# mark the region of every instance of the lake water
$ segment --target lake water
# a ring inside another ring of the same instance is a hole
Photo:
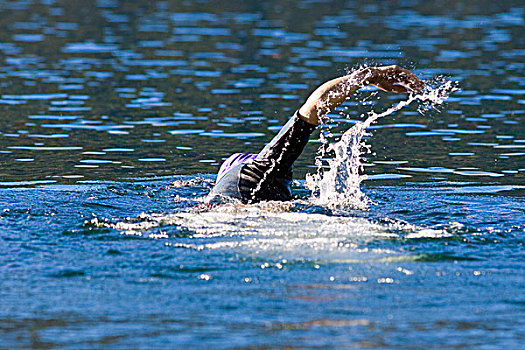
[[[0,275],[0,348],[86,348],[341,349],[354,348],[425,349],[521,349],[525,340],[524,258],[525,214],[525,11],[522,1],[405,1],[379,2],[335,1],[118,1],[0,0]],[[444,79],[458,86],[443,105],[433,106],[415,102],[367,128],[360,180],[367,207],[337,207],[316,203],[305,184],[306,174],[317,174],[316,154],[324,139],[333,144],[368,111],[382,112],[408,98],[366,88],[329,116],[331,121],[316,131],[296,165],[293,202],[208,206],[203,199],[212,187],[221,162],[233,152],[259,152],[318,84],[363,65],[397,64],[410,69],[434,86]]]

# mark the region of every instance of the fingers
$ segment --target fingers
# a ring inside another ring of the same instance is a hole
[[[410,89],[406,87],[402,84],[396,83],[395,82],[392,86],[392,90],[390,91],[397,93],[406,93],[411,90],[412,89]]]
[[[406,89],[407,91],[419,93],[420,92],[424,89],[425,85],[423,81],[422,81],[418,78],[414,76],[414,78],[409,80],[406,85],[404,83],[403,85]]]
[[[402,74],[401,72],[400,74],[398,83],[404,86],[408,91],[419,92],[424,89],[425,85],[423,81],[420,79],[413,73],[407,70],[403,69],[401,69]]]
[[[425,83],[420,79],[416,77],[415,76],[415,80],[413,82],[411,87],[412,91],[420,93],[425,87]]]
[[[382,78],[383,82],[387,82],[391,84],[384,84],[387,85],[391,85],[392,89],[390,91],[398,93],[415,92],[419,92],[423,89],[425,85],[423,81],[410,71],[396,66],[388,66],[386,67],[381,67]]]

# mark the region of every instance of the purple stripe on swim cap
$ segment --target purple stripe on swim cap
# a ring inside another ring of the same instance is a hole
[[[216,182],[220,182],[218,181],[230,170],[236,166],[243,163],[247,162],[249,160],[257,158],[257,154],[247,153],[235,153],[225,160],[221,166],[218,173]]]

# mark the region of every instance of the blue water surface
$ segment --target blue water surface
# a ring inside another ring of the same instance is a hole
[[[523,297],[523,199],[504,195],[507,189],[446,184],[431,186],[378,186],[366,192],[377,203],[368,211],[333,212],[296,200],[288,204],[203,207],[196,198],[207,193],[209,177],[183,177],[142,181],[1,189],[2,221],[2,339],[14,346],[83,348],[100,347],[199,347],[228,348],[242,347],[369,348],[493,348],[506,345],[517,348],[522,336]]]

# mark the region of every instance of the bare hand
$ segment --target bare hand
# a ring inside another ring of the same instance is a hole
[[[408,70],[399,67],[395,65],[390,66],[380,67],[369,67],[373,76],[368,81],[368,83],[377,87],[385,91],[398,93],[415,92],[420,92],[425,86],[423,81],[421,80],[414,74]]]

